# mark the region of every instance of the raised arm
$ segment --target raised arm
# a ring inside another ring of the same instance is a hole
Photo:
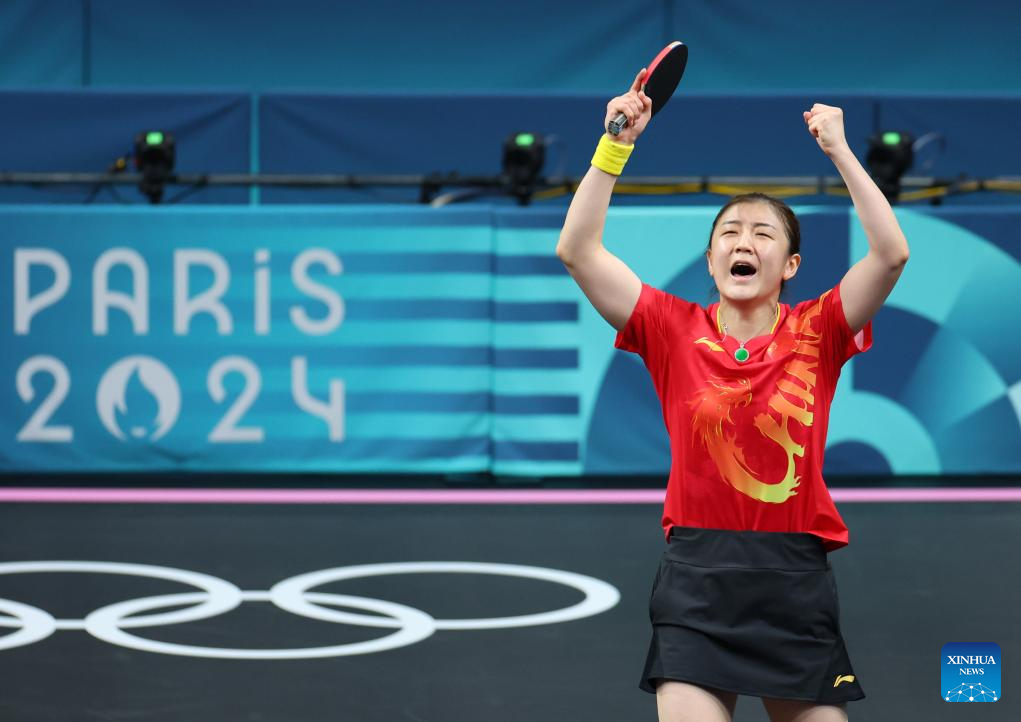
[[[832,161],[846,184],[869,245],[869,252],[847,271],[840,284],[841,302],[849,325],[854,333],[859,332],[877,312],[891,292],[900,276],[909,257],[908,243],[887,200],[849,148],[844,135],[842,109],[816,103],[811,110],[802,113],[809,131],[815,138],[820,147]]]
[[[605,248],[602,239],[608,207],[617,176],[592,165],[573,196],[556,248],[557,255],[588,299],[604,319],[618,331],[624,327],[640,296],[642,281],[625,263]],[[607,136],[614,143],[632,146],[651,118],[651,100],[639,89],[644,68],[638,74],[628,92],[609,101],[603,128],[621,111],[627,115],[628,123],[617,137]]]

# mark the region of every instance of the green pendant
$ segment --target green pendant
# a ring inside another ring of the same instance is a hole
[[[735,357],[737,361],[742,363],[746,361],[749,357],[749,353],[743,346],[735,351]]]

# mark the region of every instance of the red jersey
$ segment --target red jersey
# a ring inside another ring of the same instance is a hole
[[[749,358],[741,363],[734,358],[740,342],[723,334],[718,302],[704,308],[643,283],[640,297],[624,328],[616,336],[614,347],[639,354],[648,369],[662,407],[672,455],[662,525],[667,538],[673,525],[740,530],[811,533],[821,538],[828,552],[848,544],[848,531],[833,502],[822,476],[829,409],[843,363],[872,346],[872,321],[855,336],[844,315],[838,286],[793,308],[781,303],[772,329],[744,344]]]

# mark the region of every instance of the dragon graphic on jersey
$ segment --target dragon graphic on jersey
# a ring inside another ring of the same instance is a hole
[[[724,481],[745,495],[766,503],[783,503],[797,494],[796,490],[800,483],[796,460],[804,457],[805,447],[794,440],[790,433],[789,424],[792,419],[806,428],[812,426],[816,375],[820,357],[821,333],[812,327],[812,322],[820,316],[828,290],[802,315],[787,320],[766,352],[767,358],[790,353],[792,358],[785,363],[782,376],[767,404],[768,410],[755,416],[752,423],[764,437],[774,442],[785,452],[787,459],[786,473],[779,482],[769,483],[762,481],[748,463],[733,428],[738,422],[735,416],[752,401],[751,381],[747,378],[711,376],[707,385],[698,390],[687,403],[693,410],[693,442],[701,439]]]

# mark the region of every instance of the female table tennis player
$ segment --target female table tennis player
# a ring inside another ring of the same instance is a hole
[[[660,722],[730,722],[738,694],[760,697],[773,722],[833,722],[847,720],[846,702],[865,697],[840,634],[837,589],[827,555],[848,543],[848,532],[821,476],[829,407],[842,364],[871,347],[871,320],[893,288],[909,258],[908,244],[886,199],[861,166],[845,141],[841,109],[820,104],[803,113],[807,129],[845,181],[871,248],[830,291],[792,307],[778,301],[783,284],[795,276],[801,263],[798,219],[783,202],[761,194],[738,195],[721,208],[712,226],[706,256],[708,272],[719,292],[719,302],[703,307],[648,285],[602,245],[601,237],[614,182],[651,116],[651,102],[640,86],[641,71],[628,92],[609,101],[603,127],[621,111],[629,120],[619,136],[604,135],[570,206],[556,252],[593,306],[617,331],[615,347],[641,355],[661,402],[673,455],[662,524],[668,541],[650,595],[652,639],[639,687],[656,694]]]

